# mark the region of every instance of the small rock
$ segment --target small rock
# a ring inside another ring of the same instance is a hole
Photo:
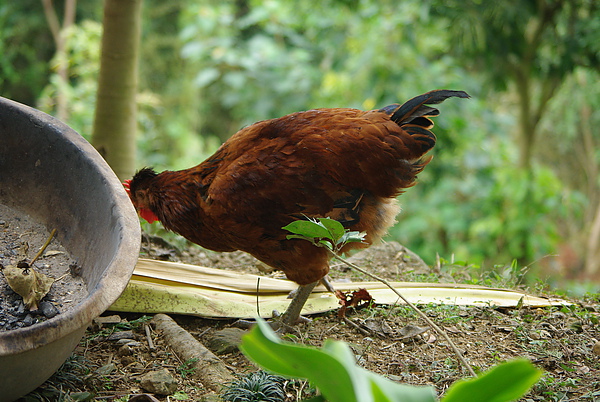
[[[27,314],[23,320],[22,321],[23,325],[26,326],[31,326],[35,321],[35,320],[31,314]]]
[[[96,370],[97,373],[104,376],[110,375],[113,371],[115,371],[117,367],[116,366],[114,363],[110,363],[103,366],[102,366]]]
[[[172,395],[177,389],[177,381],[167,369],[163,369],[156,371],[148,372],[140,378],[140,386],[147,392],[163,395]]]
[[[141,343],[132,339],[129,339],[125,338],[123,339],[119,339],[117,342],[117,344],[121,345],[125,345],[131,347],[137,347],[141,346]]]
[[[247,332],[242,329],[233,327],[231,328],[225,328],[219,331],[215,332],[213,336],[207,341],[207,348],[214,352],[215,354],[219,355],[236,352],[238,350],[241,343],[241,337],[247,333]]]
[[[13,309],[12,314],[17,316],[24,315],[25,313],[25,306],[22,300],[23,299],[19,299],[13,306]]]
[[[93,320],[95,324],[101,327],[104,325],[110,324],[114,325],[115,324],[119,324],[121,321],[121,317],[118,315],[110,315],[112,316],[108,316],[98,317]]]
[[[133,355],[134,351],[131,347],[127,345],[123,345],[118,349],[117,354],[120,357]]]
[[[117,341],[121,339],[126,339],[130,340],[134,339],[134,335],[132,331],[118,331],[120,332],[115,332],[108,336],[106,340],[113,341]]]
[[[136,362],[135,358],[132,356],[123,356],[122,358],[121,356],[120,362],[123,366],[127,367],[127,366],[131,365]]]
[[[600,341],[596,341],[596,342],[593,346],[592,351],[595,355],[600,356]]]
[[[42,301],[39,306],[39,309],[44,316],[49,319],[52,318],[58,314],[59,314],[59,312],[55,305],[53,303],[46,301]]]

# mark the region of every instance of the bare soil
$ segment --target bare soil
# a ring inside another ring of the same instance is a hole
[[[476,371],[483,371],[498,363],[517,357],[526,357],[544,371],[544,376],[526,397],[524,401],[595,401],[600,399],[600,356],[594,353],[594,347],[600,339],[600,321],[599,295],[593,295],[569,307],[511,309],[428,305],[420,308],[446,331]],[[178,391],[170,396],[153,395],[159,401],[174,400],[203,401],[220,400],[194,377],[191,361],[182,361],[165,341],[164,337],[146,324],[151,317],[131,314],[120,314],[120,323],[92,326],[73,356],[53,378],[29,396],[27,400],[90,400],[107,401],[152,400],[133,395],[146,393],[139,384],[140,375],[159,368],[167,368],[178,381]],[[288,340],[318,347],[327,339],[341,340],[350,344],[359,364],[367,369],[400,382],[418,385],[433,385],[440,396],[455,381],[468,376],[444,341],[430,330],[415,336],[406,336],[406,331],[414,326],[424,328],[425,324],[409,308],[402,306],[373,306],[348,312],[348,318],[360,326],[360,330],[340,320],[335,311],[311,317],[312,322],[297,325],[296,332],[285,336]],[[428,267],[410,256],[411,268],[406,270],[407,255],[395,243],[374,247],[354,257],[362,266],[389,280],[409,280],[451,282],[477,281],[484,284],[487,279],[465,267],[445,266]],[[192,246],[181,252],[159,239],[145,239],[141,256],[257,273],[263,266],[245,253],[214,253]],[[214,320],[185,316],[173,316],[176,322],[207,346],[217,331],[233,325],[233,320]],[[238,350],[219,355],[233,374],[238,375],[257,370]],[[286,385],[287,401],[297,401],[315,394],[305,381],[288,381]],[[363,280],[358,275],[341,269],[334,269],[332,275],[335,280]],[[135,342],[119,343],[117,335],[123,332]],[[115,314],[108,311],[104,316]]]
[[[70,310],[86,297],[88,293],[84,280],[78,274],[77,264],[57,239],[53,238],[43,254],[30,268],[55,279],[47,295],[43,298],[39,308],[30,312],[25,306],[21,297],[12,290],[8,284],[4,275],[0,274],[0,331],[6,331],[33,325]],[[7,206],[0,204],[0,273],[6,266],[16,266],[23,261],[27,267],[49,237],[50,233],[44,226],[23,213]]]

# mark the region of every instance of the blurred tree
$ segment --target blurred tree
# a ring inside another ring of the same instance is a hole
[[[217,135],[223,141],[243,125],[312,107],[328,107],[351,106],[363,108],[373,108],[386,102],[395,102],[439,86],[458,85],[457,66],[441,53],[446,39],[436,34],[440,24],[428,17],[427,7],[416,1],[403,2],[366,0],[359,2],[332,0],[315,3],[302,1],[270,2],[246,0],[210,0],[200,3],[192,3],[186,9],[182,20],[183,58],[193,64],[197,72],[193,83],[200,89],[203,100],[201,114],[208,117],[201,124],[203,134]]]
[[[513,88],[517,95],[519,119],[519,132],[518,141],[520,149],[519,166],[529,169],[540,122],[547,108],[548,103],[564,79],[578,66],[600,67],[600,25],[599,21],[600,3],[593,0],[516,0],[497,2],[451,0],[447,1],[435,1],[433,9],[436,16],[448,18],[447,32],[450,38],[449,45],[458,59],[469,63],[472,68],[486,76],[496,89]]]
[[[174,169],[187,167],[205,158],[220,145],[220,141],[202,130],[202,123],[207,120],[203,107],[205,103],[215,103],[216,99],[202,99],[200,88],[192,83],[198,72],[195,64],[181,55],[184,44],[181,38],[181,31],[185,29],[184,18],[188,9],[197,7],[198,2],[193,0],[173,0],[166,2],[162,0],[145,0],[143,11],[142,42],[140,48],[140,64],[139,75],[140,95],[138,99],[138,117],[139,127],[143,135],[137,140],[142,162],[160,168]]]
[[[473,70],[480,72],[497,90],[511,89],[516,95],[518,107],[518,135],[516,139],[519,149],[518,165],[527,173],[522,208],[524,216],[535,217],[539,213],[529,201],[535,197],[535,171],[532,167],[532,156],[539,130],[539,125],[547,109],[548,104],[566,78],[579,66],[599,67],[600,63],[600,34],[598,19],[599,4],[591,0],[536,0],[495,2],[465,1],[452,0],[443,2],[434,0],[434,15],[448,20],[447,30],[451,52],[460,60],[470,61]],[[527,264],[535,241],[530,228],[540,222],[533,219],[515,232],[513,244],[520,244],[515,255],[521,264]]]
[[[569,190],[578,194],[579,203],[564,203],[568,211],[568,219],[560,223],[561,233],[567,246],[573,249],[577,256],[577,261],[571,262],[569,275],[574,275],[583,268],[588,276],[597,275],[600,271],[600,155],[599,151],[600,139],[600,131],[594,128],[600,126],[600,73],[595,69],[580,67],[564,82],[560,90],[548,106],[548,115],[557,117],[545,119],[540,126],[540,134],[545,140],[539,144],[539,159],[553,168],[565,184],[565,191]]]
[[[65,122],[88,140],[90,140],[93,125],[94,109],[98,79],[98,70],[100,62],[100,45],[102,34],[102,26],[100,22],[87,19],[71,26],[64,34],[65,38],[64,56],[68,65],[68,78],[66,82],[60,78],[58,71],[54,70],[50,77],[49,82],[38,96],[36,107],[45,112],[57,116],[59,92],[66,99],[68,106],[68,117]],[[55,56],[50,63],[54,64]]]
[[[75,75],[71,70],[70,53],[74,50],[70,43],[74,36],[72,32],[78,22],[88,19],[97,20],[101,10],[97,2],[76,2],[72,0],[49,2],[51,17],[58,26],[65,50],[67,61],[68,80],[59,80],[57,68],[64,65],[59,57],[53,35],[48,35],[49,22],[45,15],[43,0],[0,1],[0,73],[0,93],[1,95],[36,108],[41,92],[46,91],[46,112],[57,115],[56,106],[59,91],[65,91],[69,99],[67,111],[73,108],[72,98],[69,93]],[[74,24],[66,23],[71,27],[63,30],[57,16],[66,16],[67,21],[74,17]],[[96,45],[90,42],[84,51],[91,49]],[[49,84],[55,88],[51,94],[47,91]],[[84,106],[80,103],[74,107]]]
[[[136,106],[138,51],[140,39],[141,19],[141,8],[142,0],[106,0],[104,7],[104,27],[102,41],[101,61],[94,124],[92,138],[92,143],[110,165],[120,179],[129,178],[135,172],[136,138]]]
[[[31,106],[35,105],[37,97],[47,83],[50,72],[47,63],[54,53],[52,38],[47,35],[47,25],[39,0],[25,0],[21,1],[6,1],[0,3],[0,53],[0,95]],[[32,12],[36,7],[40,9],[38,13]]]

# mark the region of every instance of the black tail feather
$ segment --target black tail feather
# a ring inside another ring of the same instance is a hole
[[[421,117],[431,117],[439,115],[439,110],[425,105],[438,104],[451,97],[467,98],[471,97],[464,91],[446,90],[434,90],[418,96],[409,100],[399,107],[394,109],[391,119],[398,124],[401,125],[409,123],[415,119]],[[389,105],[388,107],[382,109],[380,110],[389,113],[391,112]]]

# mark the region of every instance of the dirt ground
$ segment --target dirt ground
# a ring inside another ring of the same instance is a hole
[[[37,222],[25,214],[0,203],[0,332],[37,324],[62,313],[66,313],[87,297],[87,291],[84,279],[78,273],[79,268],[67,251],[56,238],[52,237],[48,246],[31,267],[29,265],[46,242],[50,238],[50,234],[43,225]],[[12,290],[6,279],[8,269],[19,266],[28,268],[21,271],[28,273],[13,280],[13,286],[18,289],[21,285],[21,294],[26,294],[26,290],[36,289],[41,295],[34,299],[38,302],[43,294],[38,286],[33,285],[34,281],[26,282],[25,278],[32,273],[47,275],[52,281],[52,285],[40,304],[39,309],[32,308],[30,313],[26,308],[22,297]]]
[[[568,307],[510,309],[429,305],[420,307],[428,316],[445,329],[476,371],[483,371],[500,362],[517,357],[526,357],[546,373],[526,397],[524,401],[600,401],[600,357],[597,342],[600,338],[598,295],[593,295]],[[177,391],[169,396],[153,395],[159,401],[175,400],[206,401],[220,400],[197,380],[191,362],[180,359],[163,337],[146,323],[152,317],[120,313],[121,323],[92,326],[73,356],[55,376],[29,396],[25,400],[71,400],[128,401],[153,400],[148,396],[132,397],[146,392],[140,386],[140,377],[150,371],[165,367],[178,381]],[[430,330],[415,336],[404,336],[407,326],[426,327],[410,308],[402,306],[371,306],[355,311],[348,311],[348,318],[360,326],[360,330],[340,320],[335,311],[311,317],[311,322],[298,325],[296,332],[285,336],[289,340],[319,347],[326,338],[342,340],[350,344],[360,365],[367,369],[403,383],[433,385],[440,396],[455,381],[468,375],[443,339]],[[398,245],[375,246],[353,259],[362,266],[389,280],[456,282],[476,281],[484,285],[492,276],[478,272],[476,277],[468,267],[445,265],[430,268],[418,263],[406,269],[406,255],[398,251]],[[242,253],[211,253],[193,246],[183,252],[161,241],[145,242],[141,256],[256,273],[262,267],[251,257]],[[172,316],[177,322],[203,344],[207,345],[219,330],[232,326],[232,320],[214,320],[185,316]],[[238,376],[258,369],[237,350],[218,355],[232,373]],[[285,385],[286,401],[295,401],[312,396],[315,391],[304,381],[287,381]],[[333,280],[358,280],[365,279],[338,267],[332,271]],[[126,346],[118,342],[116,334],[130,331],[135,341]],[[529,290],[539,296],[544,289]],[[152,350],[148,338],[155,345]],[[104,316],[116,314],[107,311]]]

